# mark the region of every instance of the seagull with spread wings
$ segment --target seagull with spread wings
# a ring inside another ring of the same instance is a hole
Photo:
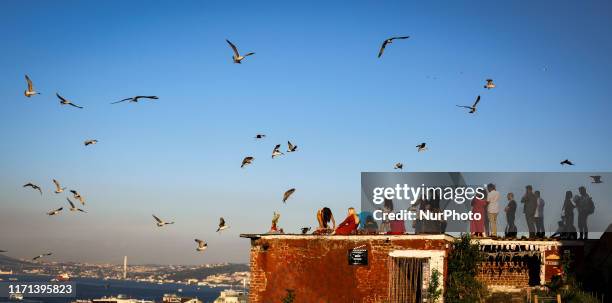
[[[32,257],[32,261],[34,261],[47,256],[50,256],[54,253],[49,252],[47,253],[41,254],[33,258]]]
[[[35,95],[39,95],[41,93],[36,92],[33,86],[33,84],[31,80],[28,75],[25,75],[25,78],[27,82],[27,88],[24,92],[24,95],[29,98]]]
[[[75,104],[68,100],[63,97],[57,93],[56,92],[56,96],[60,99],[60,104],[63,105],[68,105],[81,109],[83,109],[83,107]]]
[[[234,53],[233,57],[232,58],[234,63],[239,64],[241,64],[241,61],[247,57],[255,54],[254,52],[250,52],[244,55],[240,55],[238,50],[236,46],[233,43],[226,39],[226,42],[229,44],[232,49]]]
[[[253,138],[258,139],[262,139],[266,137],[266,135],[264,134],[255,134],[257,135]]]
[[[196,251],[202,251],[206,250],[208,245],[207,244],[205,241],[199,239],[195,239],[195,241],[198,245],[196,249]]]
[[[115,104],[123,102],[128,101],[131,103],[136,103],[140,100],[138,99],[145,99],[156,100],[160,98],[157,96],[136,96],[127,98],[114,102],[110,103],[113,104]]]
[[[484,88],[488,89],[489,90],[495,88],[496,86],[493,81],[493,79],[486,79],[486,83],[487,82],[484,86]]]
[[[280,146],[280,144],[276,144],[274,148],[272,154],[272,159],[273,159],[278,156],[283,155],[285,154],[280,151],[281,144]]]
[[[298,147],[297,145],[293,145],[290,141],[286,142],[288,143],[288,147],[287,152],[294,152],[296,151]]]
[[[63,209],[63,207],[59,207],[59,208],[51,210],[52,211],[47,212],[47,215],[51,216],[59,214]]]
[[[61,187],[60,182],[55,179],[53,179],[53,183],[55,184],[56,190],[54,192],[57,194],[61,193],[67,188],[65,187]]]
[[[423,152],[427,150],[426,143],[424,142],[422,143],[417,145],[416,148],[417,146],[417,151],[419,152]]]
[[[252,163],[254,159],[254,157],[250,156],[248,156],[244,158],[242,162],[241,167],[242,168],[250,164],[252,164]]]
[[[70,193],[72,193],[74,199],[79,200],[83,206],[84,204],[85,206],[85,200],[84,198],[78,191],[74,190],[70,190]]]
[[[286,202],[292,195],[295,191],[296,189],[294,188],[292,188],[288,190],[283,194],[283,200],[282,198],[283,203],[287,203]]]
[[[394,169],[404,170],[403,169],[403,163],[399,162],[394,165]]]
[[[384,41],[381,46],[378,54],[378,58],[380,58],[382,56],[384,51],[388,44],[394,43],[393,42],[393,40],[400,39],[407,39],[410,37],[408,36],[402,36],[398,37],[394,37],[384,40]]]
[[[162,227],[169,224],[174,224],[174,221],[168,222],[166,222],[162,220],[158,217],[156,215],[152,215],[156,222],[156,224],[158,227]]]
[[[89,139],[91,140],[85,140],[84,143],[85,146],[94,145],[98,143],[98,140],[94,139]]]
[[[562,161],[559,163],[563,166],[566,165],[573,166],[574,164],[573,162],[568,159],[566,159]]]
[[[41,196],[43,194],[40,186],[37,185],[30,182],[22,186],[25,187],[23,188],[30,187],[35,190],[38,190],[40,193]]]
[[[460,105],[455,105],[458,107],[470,109],[469,113],[471,114],[476,112],[477,110],[477,106],[480,101],[481,98],[479,94],[472,106]]]
[[[218,232],[228,229],[229,227],[226,223],[223,217],[220,217],[220,219],[217,231]]]
[[[68,198],[66,198],[68,202],[70,207],[69,210],[72,211],[79,211],[85,213],[86,213],[86,211],[80,208],[77,208],[73,202]]]

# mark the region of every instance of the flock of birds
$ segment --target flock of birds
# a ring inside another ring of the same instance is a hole
[[[255,52],[249,52],[241,55],[236,45],[226,39],[227,43],[233,52],[232,59],[234,64],[241,64],[246,58],[255,54]],[[159,96],[152,96],[139,95],[112,102],[109,104],[116,104],[124,102],[133,103],[137,103],[142,100],[158,100]],[[404,40],[410,38],[410,36],[398,36],[385,39],[380,47],[378,54],[378,58],[382,57],[384,52],[388,46],[397,40]],[[27,74],[25,76],[27,87],[24,93],[25,97],[30,98],[41,94],[35,90],[32,80]],[[468,114],[476,114],[482,96],[478,95],[472,105],[455,105],[458,107],[468,109]],[[56,93],[56,96],[62,106],[66,105],[80,109],[85,108]],[[157,227],[165,227],[163,226],[174,224],[174,221],[165,221],[154,214],[152,216]],[[276,144],[273,149],[270,157],[273,159],[286,154],[281,150],[281,144]],[[84,209],[77,207],[73,201],[68,197],[66,197],[70,211],[75,212],[87,213]],[[290,188],[283,193],[281,202],[286,203],[291,196],[296,192],[296,188]],[[197,244],[196,251],[202,252],[206,250],[208,245],[205,241],[195,238]],[[71,189],[72,198],[79,201],[84,207],[85,199],[78,191]],[[252,165],[255,159],[255,156],[246,156],[242,161],[240,168]],[[37,191],[43,196],[43,191],[39,185],[30,182],[22,186],[25,188],[30,188]],[[220,217],[217,232],[220,232],[229,228],[223,217]],[[63,193],[66,188],[60,185],[59,181],[52,179],[55,186],[55,194]],[[287,140],[287,153],[297,152],[298,146]],[[58,207],[47,212],[47,216],[54,216],[61,213],[64,207]],[[488,90],[494,89],[496,85],[492,79],[487,79],[484,88]],[[417,152],[423,152],[428,149],[426,141],[416,145]],[[84,140],[84,145],[88,146],[97,144],[99,140],[93,139]],[[44,257],[52,255],[52,252],[47,252],[39,255],[31,259],[34,261]],[[591,176],[593,183],[602,183],[601,176]],[[399,170],[403,170],[404,164],[399,162],[394,165],[394,169]],[[575,164],[568,159],[561,161],[561,166]],[[280,215],[275,212],[272,220],[274,225],[279,220]],[[256,134],[255,139],[260,140],[265,138],[266,134]],[[303,227],[302,233],[308,232],[311,228]],[[7,251],[0,250],[0,254]]]

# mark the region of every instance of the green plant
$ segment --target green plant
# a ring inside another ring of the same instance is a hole
[[[437,269],[433,269],[432,272],[429,284],[427,290],[427,294],[428,302],[433,303],[437,302],[442,294],[442,290],[440,288],[440,273]]]
[[[484,259],[477,244],[472,244],[469,235],[464,234],[453,243],[453,247],[448,259],[448,266],[447,289],[445,293],[445,301],[456,303],[469,303],[480,302],[486,297],[487,291],[485,285],[476,279],[477,265]]]
[[[293,303],[295,299],[295,297],[294,290],[292,289],[286,289],[287,295],[282,299],[282,303]]]

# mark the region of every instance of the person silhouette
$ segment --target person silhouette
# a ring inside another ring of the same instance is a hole
[[[579,239],[588,239],[588,216],[594,213],[594,203],[592,199],[588,194],[585,187],[581,186],[579,189],[579,195],[574,197],[574,202],[578,211],[578,219]]]
[[[523,211],[525,216],[530,238],[535,238],[536,234],[535,221],[535,214],[537,206],[537,198],[533,192],[533,188],[530,184],[525,187],[526,191],[524,195],[521,200],[524,206]]]

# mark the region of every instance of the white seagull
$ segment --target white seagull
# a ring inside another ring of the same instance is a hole
[[[394,165],[394,169],[404,170],[403,169],[403,164],[399,162]]]
[[[170,222],[166,222],[157,217],[158,216],[152,215],[156,222],[156,224],[158,227],[162,227],[169,224],[174,224],[174,221]]]
[[[250,52],[242,56],[243,55],[240,55],[237,48],[233,43],[226,39],[226,41],[230,46],[232,49],[234,53],[233,57],[232,58],[234,63],[239,64],[241,64],[241,61],[247,57],[255,54],[254,52]]]
[[[98,140],[94,139],[89,139],[91,140],[85,140],[84,143],[85,146],[94,145],[98,143]]]
[[[59,214],[63,209],[63,207],[61,207],[56,209],[55,209],[48,212],[47,211],[47,215],[51,216]]]
[[[493,81],[493,79],[486,79],[486,83],[487,82],[484,86],[484,88],[488,89],[489,90],[495,88],[496,86]]]
[[[281,144],[277,144],[274,148],[272,154],[272,159],[273,159],[277,156],[283,155],[285,154],[280,151]]]
[[[416,148],[417,146],[417,151],[420,152],[426,151],[427,150],[426,143],[424,142],[422,143],[417,145]]]
[[[50,256],[53,254],[51,252],[47,253],[41,254],[33,258],[32,257],[32,261],[34,261],[41,258],[48,256]]]
[[[68,198],[66,198],[70,206],[69,210],[72,211],[79,211],[85,213],[87,212],[80,208],[77,208],[73,202]]]
[[[226,223],[223,217],[220,217],[220,219],[217,231],[218,232],[222,231],[229,228],[229,227]]]
[[[196,242],[198,243],[198,247],[195,249],[198,251],[202,251],[206,250],[208,245],[207,244],[205,241],[199,239],[195,239],[195,243]]]
[[[250,164],[252,164],[252,163],[254,159],[254,157],[250,156],[248,156],[244,158],[242,162],[241,167],[242,168]]]
[[[472,106],[459,105],[455,105],[458,107],[470,109],[469,113],[471,114],[476,112],[477,110],[477,106],[480,101],[481,98],[479,94]]]
[[[67,188],[65,187],[61,187],[60,182],[55,179],[53,179],[53,183],[55,184],[56,188],[56,190],[54,192],[57,194],[61,193]]]
[[[136,103],[140,100],[138,99],[147,99],[156,100],[160,98],[157,96],[135,96],[133,97],[126,98],[115,102],[110,103],[113,104],[115,104],[120,103],[125,101],[129,101],[131,103]]]
[[[63,105],[68,105],[81,109],[83,109],[83,107],[75,104],[61,96],[57,93],[56,92],[56,96],[60,99],[60,104]]]
[[[287,152],[294,152],[296,151],[298,146],[297,145],[293,145],[289,140],[288,143],[288,147]]]
[[[69,190],[71,191],[69,192],[73,194],[73,198],[80,201],[82,205],[85,205],[85,200],[79,192],[75,190]]]
[[[29,98],[35,95],[39,95],[41,93],[36,92],[34,89],[33,84],[31,80],[28,75],[25,75],[25,78],[27,82],[27,89],[28,90],[24,91],[24,95]]]
[[[30,187],[35,190],[38,190],[42,196],[42,191],[40,187],[40,186],[37,185],[30,182],[22,186],[25,188],[26,187]]]
[[[394,37],[384,40],[384,41],[381,46],[378,54],[378,58],[380,58],[383,54],[384,51],[387,45],[392,43],[394,41],[392,40],[401,39],[406,39],[410,37],[408,36],[402,36],[398,37]]]
[[[288,190],[283,194],[283,200],[282,198],[283,203],[287,203],[286,202],[295,191],[296,189],[294,188],[292,188]]]

